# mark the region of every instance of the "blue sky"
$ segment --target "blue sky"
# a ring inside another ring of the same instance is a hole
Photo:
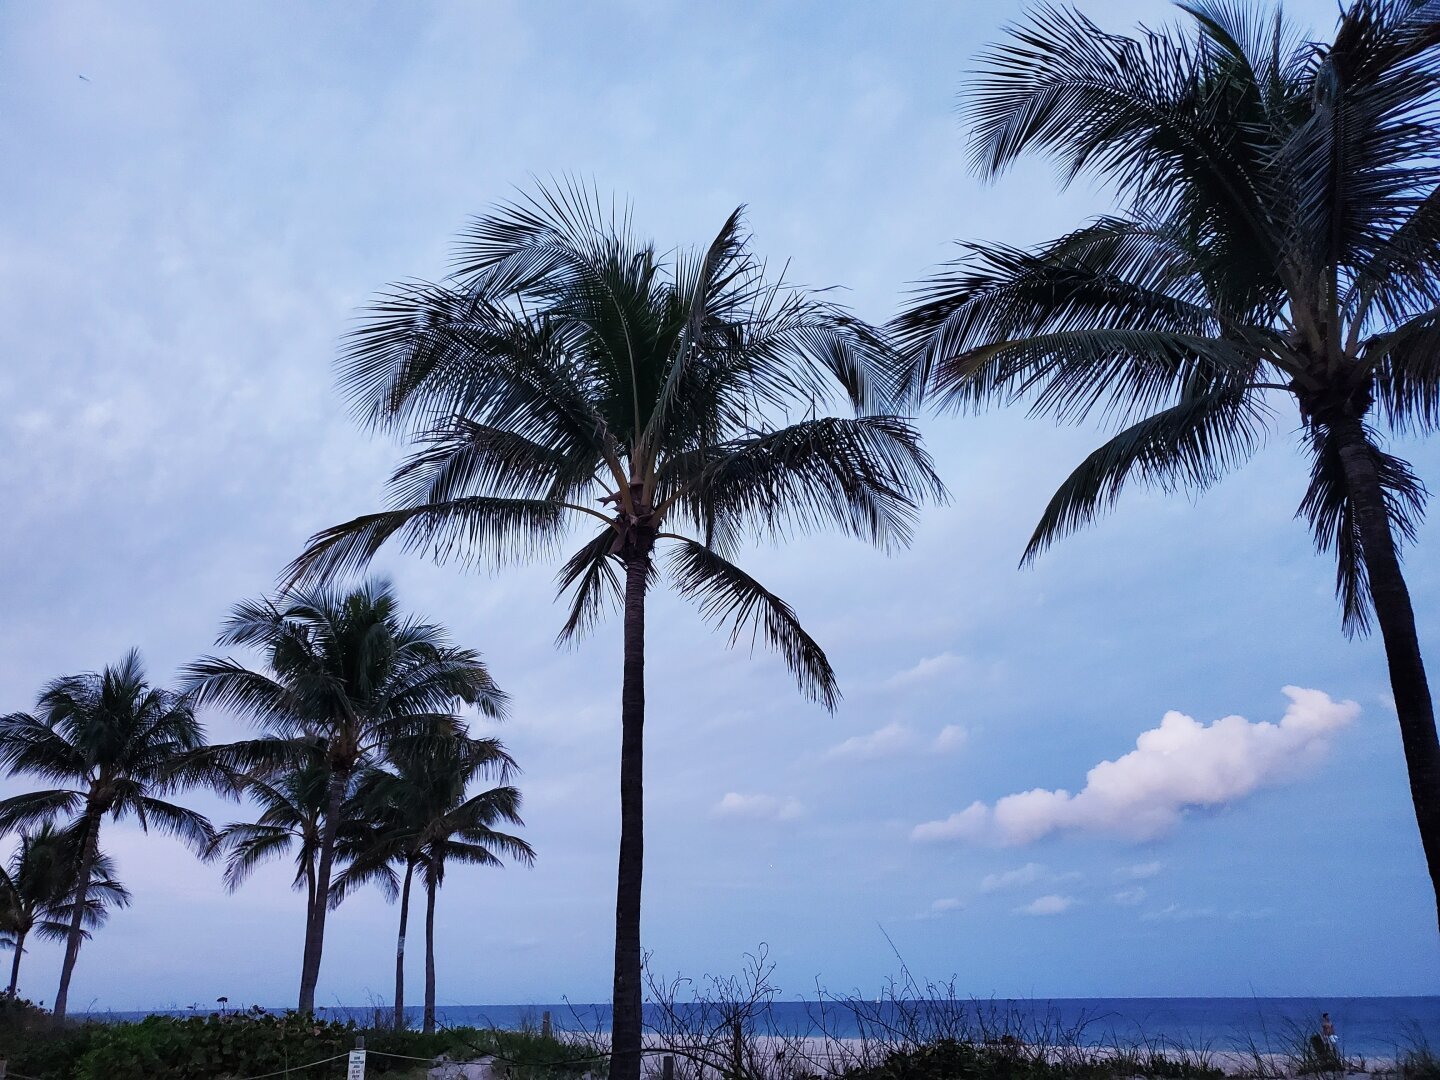
[[[230,604],[263,591],[314,530],[374,507],[397,448],[352,426],[332,386],[335,346],[357,308],[386,280],[443,273],[448,242],[467,219],[539,176],[575,172],[633,201],[638,226],[664,246],[705,242],[742,202],[760,252],[802,284],[843,285],[860,315],[883,321],[958,237],[1039,241],[1106,207],[1103,191],[1059,190],[1041,162],[985,186],[968,173],[956,96],[968,59],[1022,9],[1018,3],[798,4],[110,4],[98,2],[0,6],[0,350],[0,546],[0,709],[28,708],[46,678],[111,663],[136,644],[160,681],[207,648]],[[659,971],[728,972],[766,941],[787,996],[823,986],[872,993],[899,963],[980,996],[1436,993],[1437,939],[1378,641],[1345,641],[1331,593],[1332,571],[1293,516],[1305,484],[1292,410],[1280,411],[1268,449],[1202,500],[1130,492],[1115,515],[1021,571],[1015,563],[1047,495],[1102,432],[1058,429],[1015,412],[921,420],[954,501],[926,514],[912,552],[891,558],[832,537],[751,552],[746,565],[794,605],[833,658],[846,698],[834,717],[801,701],[773,657],[734,650],[671,597],[656,598],[650,622],[645,942]],[[596,1000],[608,996],[617,813],[618,623],[571,651],[553,649],[552,566],[470,576],[392,553],[378,560],[408,603],[483,652],[517,707],[501,734],[521,762],[534,871],[456,872],[439,902],[441,1003]],[[302,902],[279,867],[234,895],[174,843],[112,826],[106,840],[137,900],[82,952],[71,1002],[123,1009],[214,999],[286,1004],[296,991]],[[330,928],[319,999],[354,1003],[389,994],[395,910],[371,894],[345,903]],[[1423,642],[1438,641],[1436,529],[1427,525],[1407,562]],[[24,990],[51,998],[59,950],[42,944],[26,962]],[[1105,2],[1106,26],[1171,19],[1167,4]],[[1440,474],[1436,449],[1400,444],[1425,479]],[[1328,30],[1334,6],[1315,0],[1290,9]],[[1033,790],[1079,792],[1106,760],[1087,796],[1000,801]],[[1284,726],[1287,685],[1317,692]],[[213,738],[241,735],[244,724],[210,713]],[[240,808],[194,799],[223,822]]]

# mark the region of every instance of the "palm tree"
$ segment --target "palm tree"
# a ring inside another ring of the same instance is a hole
[[[266,727],[264,738],[226,747],[232,768],[291,768],[298,754],[317,741],[323,746],[327,784],[302,965],[298,1010],[313,1013],[334,864],[346,793],[358,769],[398,737],[453,728],[455,702],[462,701],[497,719],[504,715],[506,700],[475,651],[454,647],[442,627],[401,616],[389,582],[371,581],[347,593],[323,587],[285,589],[276,598],[240,602],[224,625],[218,644],[255,647],[264,654],[270,672],[257,672],[230,658],[204,657],[187,666],[186,683],[195,700],[234,709]]]
[[[261,809],[256,821],[230,823],[216,834],[216,847],[228,851],[223,882],[230,891],[238,889],[258,865],[294,852],[296,872],[291,886],[306,893],[306,927],[313,921],[316,890],[316,866],[320,849],[330,774],[323,760],[309,754],[310,760],[304,760],[272,777],[250,776],[243,782],[245,791]]]
[[[210,851],[215,834],[203,815],[158,797],[182,788],[198,785],[223,788],[229,777],[203,756],[204,733],[187,698],[148,684],[138,652],[132,649],[119,664],[99,672],[61,677],[44,687],[37,701],[38,716],[19,712],[0,717],[0,762],[11,776],[31,773],[65,786],[18,795],[0,802],[0,830],[38,825],[65,814],[77,819],[72,827],[76,846],[66,947],[53,1013],[63,1020],[88,908],[84,896],[95,871],[102,821],[134,818],[144,832],[154,828],[179,838],[203,857]]]
[[[74,869],[77,855],[75,835],[46,822],[33,832],[20,833],[20,842],[5,866],[0,868],[0,943],[14,950],[7,996],[17,996],[19,972],[26,941],[32,932],[56,942],[68,939],[72,910]],[[131,893],[117,880],[112,859],[99,851],[93,861],[82,920],[84,937],[104,923],[111,907],[129,907]]]
[[[1334,551],[1345,629],[1364,633],[1373,613],[1383,635],[1420,834],[1440,904],[1440,743],[1398,547],[1413,535],[1425,493],[1406,462],[1386,452],[1376,425],[1429,433],[1440,417],[1440,194],[1438,190],[1440,8],[1410,0],[1355,0],[1328,45],[1304,41],[1279,13],[1221,0],[1184,3],[1194,28],[1113,36],[1073,11],[1044,8],[984,55],[971,99],[974,162],[992,178],[1029,150],[1049,153],[1069,177],[1091,172],[1117,188],[1125,208],[1033,250],[972,243],[957,264],[930,280],[896,325],[910,353],[910,376],[925,392],[951,407],[1026,398],[1034,410],[1074,422],[1099,409],[1123,428],[1076,467],[1050,502],[1024,553],[1028,561],[1057,538],[1093,520],[1130,481],[1201,490],[1246,460],[1262,442],[1273,411],[1293,402],[1313,468],[1301,509],[1321,550]]]
[[[289,570],[293,579],[319,579],[364,566],[391,537],[437,558],[520,560],[556,553],[574,524],[594,530],[558,572],[561,591],[573,592],[562,641],[588,629],[612,605],[623,608],[621,831],[617,884],[612,1077],[638,1080],[640,1066],[642,801],[646,597],[662,578],[657,549],[669,548],[665,566],[671,584],[711,619],[730,626],[732,644],[749,630],[779,651],[806,695],[833,709],[839,695],[830,663],[787,604],[732,561],[746,539],[787,537],[833,526],[889,549],[908,542],[920,499],[944,492],[912,426],[903,418],[871,412],[886,398],[887,346],[882,337],[835,306],[767,277],[750,250],[738,209],[707,248],[664,257],[634,237],[627,214],[603,210],[598,196],[571,185],[509,203],[479,219],[463,237],[456,276],[442,283],[393,285],[350,338],[341,377],[359,417],[374,427],[410,432],[418,447],[391,477],[391,507],[321,532]],[[833,418],[819,412],[843,400],[860,414]]]
[[[519,815],[520,793],[507,783],[467,798],[467,789],[476,777],[498,773],[502,780],[516,766],[497,740],[452,736],[411,740],[392,749],[393,771],[379,767],[365,772],[357,786],[355,801],[367,810],[355,816],[373,821],[374,832],[366,850],[356,856],[346,876],[356,882],[383,878],[389,892],[395,889],[388,867],[394,862],[404,867],[399,893],[400,915],[396,957],[395,1027],[404,1026],[404,956],[412,882],[418,867],[426,891],[424,1032],[433,1032],[435,1025],[434,915],[436,895],[443,882],[447,861],[503,867],[502,855],[532,866],[535,852],[523,839],[493,829],[499,823],[524,825]]]

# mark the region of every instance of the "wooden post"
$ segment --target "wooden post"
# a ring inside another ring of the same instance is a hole
[[[544,1039],[552,1037],[552,1029],[551,1014],[548,1010],[543,1012],[542,1016],[541,1035]]]
[[[364,1035],[356,1036],[356,1048],[349,1052],[346,1080],[365,1080],[366,1066],[366,1059],[365,1040]]]
[[[662,1080],[674,1080],[674,1068],[675,1060],[672,1055],[666,1055],[662,1057]],[[0,1080],[4,1080],[1,1076]]]

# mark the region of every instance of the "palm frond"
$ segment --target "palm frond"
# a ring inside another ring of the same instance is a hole
[[[1347,636],[1365,635],[1370,631],[1373,609],[1360,534],[1338,445],[1326,428],[1312,429],[1310,444],[1312,463],[1310,484],[1296,514],[1308,522],[1318,548],[1336,555],[1336,593],[1342,607],[1342,624]],[[1375,445],[1373,433],[1367,432],[1368,448],[1384,494],[1387,516],[1396,539],[1413,542],[1421,522],[1427,491],[1406,462],[1387,453]]]
[[[281,577],[288,583],[330,579],[362,570],[385,543],[398,535],[402,550],[423,552],[439,563],[455,558],[467,563],[489,558],[499,562],[534,559],[556,543],[564,527],[564,508],[547,500],[493,498],[477,496],[433,504],[426,504],[365,515],[315,534],[304,552],[286,568]]]
[[[689,539],[677,538],[669,562],[669,573],[678,593],[698,604],[702,616],[714,623],[731,625],[730,645],[737,643],[748,627],[754,639],[763,637],[765,644],[778,652],[796,679],[802,693],[833,711],[841,697],[834,673],[822,649],[801,626],[792,609],[783,600],[763,588],[756,580],[712,551]]]
[[[793,530],[804,533],[835,527],[889,550],[909,543],[922,498],[944,501],[945,491],[915,430],[906,419],[883,416],[806,420],[777,431],[763,432],[708,448],[705,452],[676,460],[660,477],[661,490],[671,489],[678,509],[706,532],[718,521],[738,521],[737,531],[750,529],[782,539]]]
[[[1200,492],[1253,456],[1263,443],[1266,412],[1261,404],[1239,388],[1223,385],[1199,389],[1174,405],[1147,417],[1117,434],[1083,460],[1052,497],[1026,547],[1022,562],[1031,561],[1058,539],[1092,522],[1101,513],[1113,505],[1131,478],[1159,486],[1163,490],[1185,489]]]
[[[607,526],[566,561],[557,576],[557,592],[563,595],[567,590],[574,589],[568,616],[556,638],[557,643],[568,642],[590,631],[609,609],[618,607],[623,595],[619,572],[616,568],[612,551],[616,532]]]
[[[20,794],[0,801],[0,833],[23,829],[52,821],[59,815],[75,815],[84,803],[84,795],[78,791],[63,789],[54,789]]]
[[[128,809],[134,813],[142,829],[148,832],[152,827],[165,834],[178,839],[203,859],[212,858],[215,852],[216,833],[206,817],[196,811],[152,797],[140,796],[131,801]]]

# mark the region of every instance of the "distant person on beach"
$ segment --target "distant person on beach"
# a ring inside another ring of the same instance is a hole
[[[1332,1050],[1336,1048],[1338,1044],[1338,1039],[1334,1025],[1327,1011],[1322,1013],[1321,1034],[1325,1042]]]

